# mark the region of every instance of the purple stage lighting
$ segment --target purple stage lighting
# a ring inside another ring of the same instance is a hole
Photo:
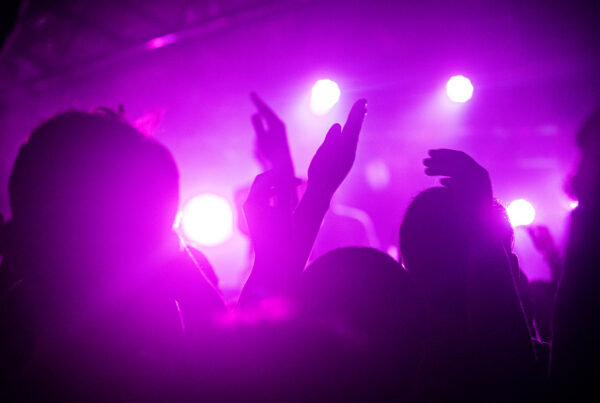
[[[368,163],[365,170],[366,179],[369,184],[373,189],[380,190],[386,188],[389,184],[391,175],[390,170],[387,164],[381,159],[376,159]]]
[[[317,81],[312,88],[312,91],[310,103],[310,108],[313,113],[317,115],[323,115],[329,111],[338,101],[341,93],[337,83],[328,79],[323,79]]]
[[[473,92],[473,86],[470,80],[466,77],[462,75],[457,75],[450,78],[446,85],[446,92],[449,99],[454,102],[459,103],[463,103],[467,101],[472,98]]]
[[[531,224],[534,220],[535,216],[535,210],[533,206],[526,200],[522,199],[518,199],[510,203],[507,209],[508,214],[510,222],[513,227],[524,226]]]
[[[232,236],[233,228],[233,216],[231,207],[225,198],[212,194],[201,194],[190,200],[184,207],[181,217],[181,228],[185,237],[191,241],[204,246],[216,246],[226,241]]]

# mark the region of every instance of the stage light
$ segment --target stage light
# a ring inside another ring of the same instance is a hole
[[[329,111],[338,101],[341,93],[339,87],[334,81],[327,79],[323,79],[317,81],[312,88],[312,92],[310,102],[310,108],[313,113],[317,115],[323,115]]]
[[[573,200],[569,202],[569,209],[572,210],[576,209],[579,205],[579,202],[577,200]]]
[[[510,203],[507,209],[507,211],[511,225],[514,227],[528,225],[532,223],[535,217],[535,210],[533,206],[527,201],[523,199],[519,199]]]
[[[461,75],[457,75],[450,78],[446,85],[446,92],[449,99],[454,102],[459,103],[463,103],[467,101],[472,98],[473,92],[473,86],[470,80],[466,77]]]
[[[185,237],[191,241],[204,246],[216,246],[226,241],[231,237],[233,230],[233,216],[231,208],[227,200],[220,196],[212,194],[201,194],[190,200],[185,206],[181,215],[181,228]]]

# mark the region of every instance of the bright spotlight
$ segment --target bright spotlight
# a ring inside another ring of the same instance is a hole
[[[461,75],[457,75],[450,78],[446,85],[446,90],[448,98],[452,101],[458,103],[463,103],[467,101],[472,98],[473,92],[473,86],[471,82],[467,77]]]
[[[313,113],[317,115],[322,115],[326,113],[338,102],[341,93],[339,87],[334,81],[327,79],[323,79],[317,81],[312,88],[311,100],[310,101],[310,108]]]
[[[577,200],[573,200],[569,202],[569,209],[572,210],[576,209],[579,205],[579,202]]]
[[[184,207],[181,217],[181,227],[184,234],[189,240],[204,246],[214,246],[223,243],[231,237],[233,229],[233,218],[232,211],[228,202],[223,197],[212,194],[202,194],[190,200]]]
[[[523,199],[519,199],[510,203],[507,209],[507,211],[511,225],[514,227],[528,225],[532,223],[535,217],[535,210],[533,206],[527,201]]]

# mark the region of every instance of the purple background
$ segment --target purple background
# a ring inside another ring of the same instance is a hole
[[[182,203],[201,192],[217,193],[232,201],[235,188],[250,183],[260,168],[253,159],[250,92],[257,91],[285,121],[298,175],[304,176],[310,159],[331,123],[343,120],[352,102],[360,97],[368,98],[368,115],[362,132],[356,164],[337,196],[337,201],[366,211],[372,218],[383,250],[397,242],[397,231],[405,208],[414,195],[437,181],[424,175],[421,162],[429,148],[450,147],[466,151],[489,170],[497,197],[504,202],[526,197],[537,209],[536,223],[547,223],[559,243],[563,243],[569,201],[562,187],[577,157],[572,137],[579,124],[600,102],[600,36],[597,31],[598,5],[573,5],[577,2],[468,1],[458,2],[430,1],[411,2],[291,1],[106,1],[98,2],[31,2],[20,31],[15,34],[0,60],[0,213],[9,216],[6,183],[17,149],[34,126],[59,111],[123,104],[131,120],[156,109],[166,112],[155,136],[172,150],[180,168]],[[214,265],[225,288],[238,288],[243,278],[247,243],[239,233],[222,246],[203,249]],[[307,106],[312,84],[321,77],[336,80],[342,91],[340,102],[324,117],[313,117]],[[532,279],[549,277],[548,271],[522,229],[516,230],[516,247],[524,270]],[[472,100],[463,105],[451,105],[444,96],[444,84],[453,74],[465,74],[476,87]],[[388,187],[371,189],[366,178],[366,167],[373,161],[385,162],[391,173]]]

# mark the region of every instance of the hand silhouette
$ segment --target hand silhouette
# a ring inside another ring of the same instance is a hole
[[[556,248],[551,234],[549,230],[546,226],[540,225],[531,225],[527,227],[527,231],[535,247],[542,255],[547,256],[551,255],[556,253]]]
[[[354,162],[355,158],[359,135],[366,112],[366,100],[362,99],[354,104],[348,116],[346,123],[343,128],[337,123],[330,128],[323,142],[315,154],[310,164],[308,171],[308,186],[319,189],[331,196],[340,185],[349,172]]]
[[[265,170],[272,169],[281,169],[289,171],[293,177],[293,166],[286,133],[285,125],[266,103],[253,92],[250,97],[258,112],[252,115],[252,123],[256,134],[255,155]]]
[[[294,187],[288,183],[282,183],[282,176],[272,169],[256,176],[244,206],[244,210],[249,231],[255,253],[255,260],[251,274],[240,297],[240,304],[243,305],[280,292],[290,280],[295,273],[289,263],[293,252],[292,213],[292,207],[288,202],[290,189],[295,191]]]
[[[256,254],[253,270],[240,297],[240,304],[246,304],[283,289],[296,277],[301,274],[311,250],[333,194],[351,169],[355,157],[359,134],[366,110],[366,101],[362,100],[356,102],[350,112],[344,128],[337,124],[333,125],[311,162],[309,169],[307,189],[300,203],[294,211],[294,204],[289,202],[299,182],[288,170],[275,168],[257,176],[251,189],[244,207],[249,230]],[[261,114],[255,125],[257,129],[257,141],[266,147],[262,150],[272,157],[280,154],[284,144],[287,151],[283,124],[261,100],[252,96]],[[262,121],[264,117],[270,129],[263,130]]]
[[[534,246],[542,255],[550,267],[552,281],[557,282],[560,280],[563,272],[563,264],[553,238],[547,226],[539,225],[528,225],[526,228]]]
[[[448,149],[429,150],[430,158],[423,160],[426,167],[425,173],[430,176],[446,176],[439,181],[444,186],[454,190],[457,196],[463,202],[469,207],[473,207],[474,203],[478,205],[491,206],[493,200],[491,182],[487,171],[472,158],[464,152]]]
[[[255,251],[257,259],[271,259],[275,256],[285,257],[285,248],[291,239],[292,217],[292,207],[287,203],[288,193],[295,190],[294,184],[284,183],[282,177],[272,169],[256,176],[244,205],[244,209],[249,231]]]

